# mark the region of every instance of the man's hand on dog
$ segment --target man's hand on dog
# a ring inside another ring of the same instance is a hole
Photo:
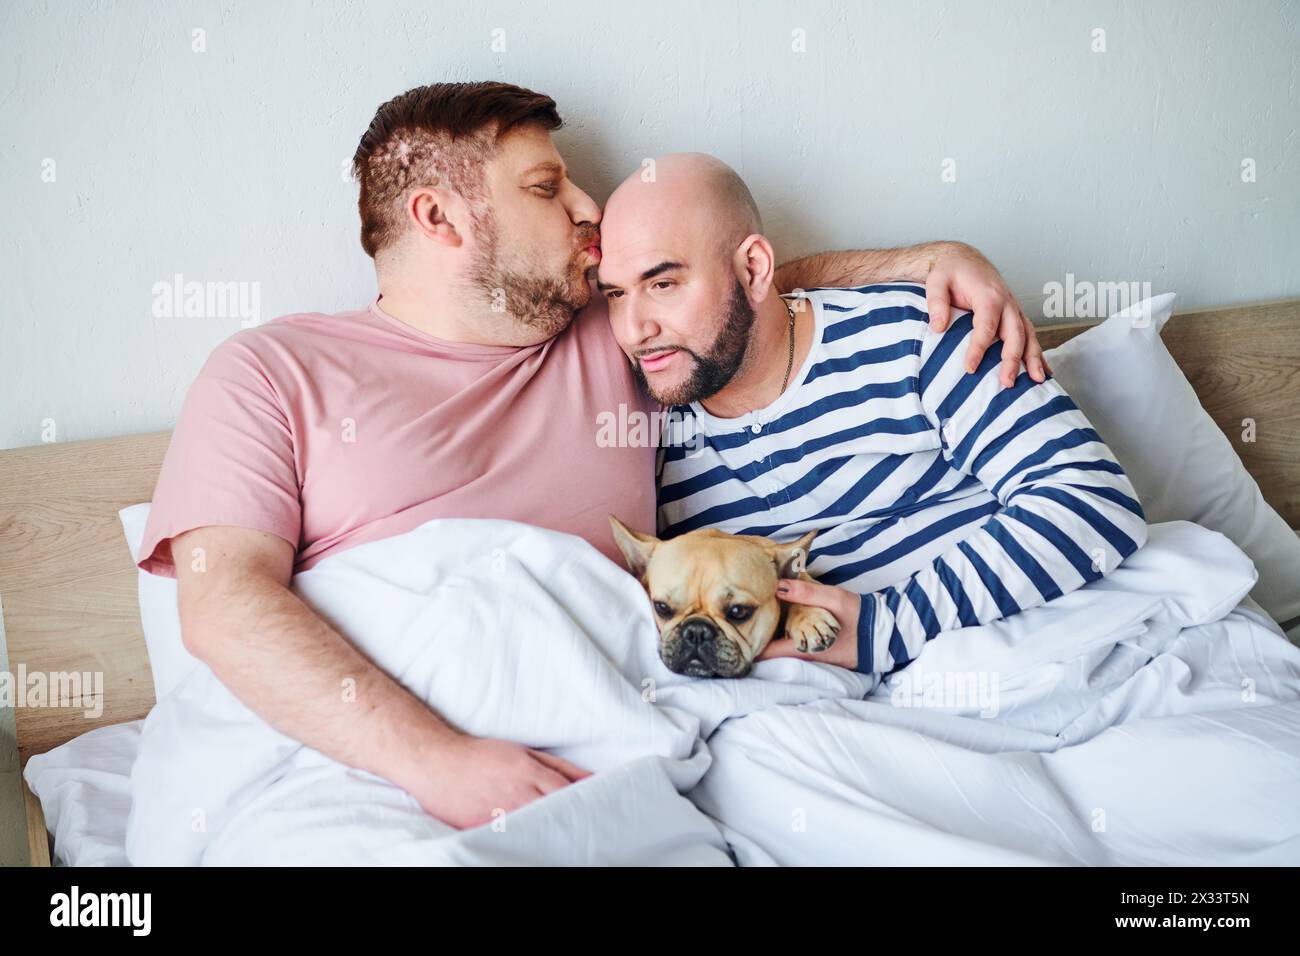
[[[1031,379],[1041,384],[1050,373],[1033,326],[1024,315],[1016,299],[995,267],[978,250],[962,243],[943,243],[944,252],[933,259],[926,280],[926,297],[931,329],[942,333],[949,325],[952,314],[951,306],[973,312],[973,330],[965,364],[968,373],[974,372],[987,349],[998,339],[1002,340],[1000,379],[1003,387],[1011,387],[1019,373],[1022,361]]]
[[[832,664],[850,669],[857,669],[857,647],[856,634],[861,603],[861,596],[841,588],[812,581],[784,578],[778,581],[777,596],[783,601],[822,608],[833,614],[840,626],[840,637],[827,650],[814,653],[800,652],[792,639],[787,636],[772,640],[757,656],[756,661],[779,657],[792,657]]]

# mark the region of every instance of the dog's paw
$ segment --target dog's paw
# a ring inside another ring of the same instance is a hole
[[[840,629],[839,622],[830,612],[822,608],[805,605],[798,605],[790,608],[787,620],[787,634],[794,642],[796,649],[803,653],[815,653],[825,651],[833,645]]]

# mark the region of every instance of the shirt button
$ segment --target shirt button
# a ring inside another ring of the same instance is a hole
[[[751,431],[756,434],[760,432],[762,428],[761,424],[756,422],[751,425]]]

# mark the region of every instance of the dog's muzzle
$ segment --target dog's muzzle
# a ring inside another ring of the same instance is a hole
[[[682,622],[671,637],[663,642],[661,657],[670,670],[687,676],[700,677],[740,677],[748,667],[733,642],[725,638],[716,624],[705,617],[691,617]]]

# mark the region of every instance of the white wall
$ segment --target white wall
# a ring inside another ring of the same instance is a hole
[[[792,255],[824,247],[901,244],[940,236],[972,241],[999,265],[1031,314],[1039,314],[1045,283],[1056,280],[1151,281],[1155,291],[1176,290],[1184,308],[1300,295],[1300,139],[1297,135],[1300,10],[1286,2],[1039,3],[1035,2],[752,3],[657,0],[653,3],[393,2],[334,1],[318,3],[4,3],[0,8],[0,179],[3,184],[3,238],[0,247],[0,448],[54,438],[61,441],[168,428],[195,373],[211,347],[240,327],[239,318],[156,318],[153,286],[179,273],[189,281],[258,283],[262,320],[287,311],[357,308],[373,293],[373,275],[356,239],[355,188],[340,172],[379,102],[412,86],[437,80],[499,78],[547,91],[570,124],[557,137],[578,181],[601,200],[644,157],[685,148],[712,152],[733,164],[752,185],[779,251]],[[1255,160],[1257,182],[1240,181],[1244,158]],[[944,159],[956,160],[957,182],[941,181]],[[1094,27],[1105,29],[1106,52],[1092,52]],[[194,29],[206,30],[206,53],[192,50]],[[806,53],[791,50],[796,29],[806,31]],[[495,28],[505,29],[505,52],[491,50]]]

